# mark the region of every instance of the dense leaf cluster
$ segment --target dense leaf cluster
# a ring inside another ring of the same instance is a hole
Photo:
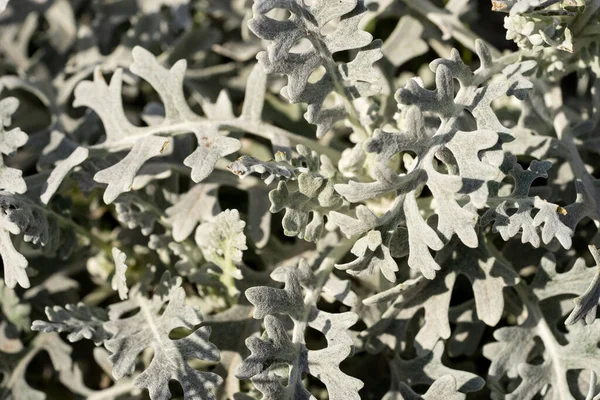
[[[294,399],[600,399],[600,324],[597,320],[600,281],[600,0],[52,0],[0,0],[0,399]]]

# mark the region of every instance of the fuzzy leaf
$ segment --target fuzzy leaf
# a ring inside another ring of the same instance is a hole
[[[195,229],[197,225],[208,221],[221,212],[221,209],[217,198],[218,184],[197,184],[181,197],[176,204],[166,210],[169,223],[172,225],[174,241],[180,242],[188,238]]]
[[[409,266],[420,270],[430,280],[440,268],[431,255],[429,250],[440,250],[455,234],[468,247],[475,248],[478,244],[475,228],[478,218],[477,209],[484,207],[488,201],[490,185],[499,182],[503,177],[499,168],[502,162],[502,153],[497,150],[498,144],[511,138],[511,132],[501,124],[491,107],[492,101],[507,93],[508,85],[506,81],[483,83],[494,74],[491,70],[492,61],[489,49],[480,40],[477,44],[477,53],[481,61],[481,67],[474,72],[462,62],[457,51],[452,51],[450,59],[437,59],[429,65],[436,77],[436,89],[430,92],[414,79],[396,93],[397,102],[403,106],[404,130],[381,130],[364,144],[366,151],[375,154],[376,166],[373,170],[374,182],[352,182],[336,185],[335,190],[351,202],[365,201],[388,193],[396,193],[394,205],[379,221],[378,228],[382,230],[382,248],[389,248],[393,239],[408,241]],[[433,197],[433,206],[437,219],[437,233],[424,219],[417,204],[417,197],[423,185],[428,187]],[[416,152],[416,162],[401,175],[391,167],[393,156],[406,151]],[[469,112],[475,118],[476,130],[468,131],[459,129],[457,121],[461,112]],[[424,116],[431,112],[441,121],[436,132],[427,128]],[[455,93],[454,78],[460,83],[460,90]],[[439,164],[444,165],[447,174],[440,172]],[[394,278],[388,273],[387,279]]]
[[[546,304],[552,299],[585,287],[589,279],[585,279],[584,275],[596,274],[593,268],[586,268],[582,259],[576,261],[571,269],[563,273],[557,273],[555,260],[549,253],[543,259],[530,287],[520,284],[516,287],[520,299],[527,310],[527,317],[516,326],[503,327],[495,331],[494,336],[497,342],[485,345],[482,354],[492,361],[489,372],[491,381],[498,384],[505,376],[512,380],[520,377],[521,383],[505,397],[509,399],[531,399],[543,391],[548,399],[574,399],[576,394],[571,391],[567,376],[570,370],[584,369],[593,371],[597,374],[600,367],[598,360],[599,349],[595,345],[598,341],[598,321],[589,326],[582,323],[567,326],[567,334],[559,332],[551,328],[562,317],[555,307],[544,307],[544,303],[539,303],[543,298]],[[543,363],[539,364],[532,361],[537,358],[543,359]],[[541,346],[536,345],[536,337],[541,341]],[[521,351],[515,352],[515,347]],[[560,342],[557,335],[561,335]]]
[[[287,236],[297,236],[308,241],[315,241],[319,239],[323,231],[323,218],[329,211],[339,208],[342,204],[342,200],[334,190],[334,182],[319,175],[311,172],[299,174],[298,179],[298,191],[290,191],[286,182],[280,181],[276,189],[272,190],[269,194],[271,205],[270,212],[275,213],[285,209],[285,214],[282,221],[284,232]],[[308,220],[312,213],[312,219]]]
[[[0,100],[0,190],[4,190],[15,193],[24,193],[27,189],[26,184],[22,177],[22,172],[18,169],[7,167],[4,163],[2,155],[7,156],[13,155],[16,150],[27,142],[28,136],[20,128],[14,128],[8,131],[6,130],[11,124],[11,118],[19,106],[19,101],[13,97],[8,97]],[[0,83],[0,92],[3,87]]]
[[[34,321],[31,327],[32,331],[51,332],[70,332],[67,337],[70,342],[76,342],[84,338],[89,340],[93,340],[96,345],[100,345],[110,338],[111,336],[104,328],[103,324],[108,320],[108,316],[103,309],[95,307],[89,307],[82,303],[75,304],[68,304],[64,308],[59,306],[50,307],[46,307],[45,312],[48,318],[49,322],[38,320]]]
[[[153,232],[156,220],[156,216],[146,205],[139,202],[133,197],[128,195],[124,195],[119,198],[115,204],[116,218],[129,229],[133,229],[140,228],[143,235],[148,236]]]
[[[113,247],[112,250],[112,254],[115,265],[115,272],[111,284],[112,289],[118,291],[119,297],[122,301],[127,299],[128,289],[126,282],[126,273],[127,269],[126,258],[126,254],[117,248]]]
[[[102,121],[106,134],[106,140],[100,147],[113,152],[131,148],[130,152],[118,163],[97,173],[94,178],[97,182],[109,184],[104,194],[104,201],[108,204],[114,201],[119,194],[131,190],[135,176],[145,162],[163,153],[170,141],[166,136],[174,132],[193,132],[198,140],[198,148],[184,160],[184,164],[192,168],[192,179],[197,182],[207,177],[213,169],[218,159],[240,149],[240,142],[234,139],[221,136],[213,125],[201,123],[202,119],[190,110],[183,93],[183,81],[187,63],[183,60],[178,62],[169,70],[162,67],[151,53],[137,46],[132,53],[134,61],[130,68],[132,72],[144,79],[157,91],[163,103],[165,114],[163,122],[156,126],[138,127],[130,123],[124,113],[121,97],[123,74],[121,69],[116,70],[108,86],[105,82],[100,70],[96,69],[93,82],[82,82],[76,87],[74,106],[86,106],[94,110]]]
[[[235,296],[238,292],[235,286],[234,279],[242,279],[241,272],[236,265],[242,262],[243,251],[247,249],[246,242],[246,237],[244,234],[245,221],[241,220],[237,210],[225,210],[216,216],[212,221],[202,224],[196,229],[195,240],[206,260],[215,264],[221,269],[222,273],[219,278],[227,290],[230,295]]]
[[[469,392],[476,391],[482,388],[484,384],[484,380],[474,374],[462,371],[450,369],[442,364],[441,359],[444,349],[443,342],[438,342],[431,352],[428,352],[412,360],[405,360],[397,355],[391,362],[391,367],[393,375],[399,380],[406,381],[409,385],[428,384],[434,384],[435,381],[445,376],[450,375],[455,379],[455,384],[461,392]]]
[[[301,168],[296,168],[289,163],[285,154],[280,152],[275,155],[275,160],[263,162],[253,157],[247,156],[243,156],[228,166],[229,170],[236,175],[238,175],[241,179],[253,173],[258,173],[268,186],[270,184],[275,180],[285,181],[292,179],[297,179],[297,175],[301,172],[307,172]]]
[[[440,338],[448,339],[451,333],[449,317],[449,310],[452,291],[459,275],[465,276],[472,283],[477,313],[486,325],[493,326],[499,322],[504,310],[503,289],[516,283],[517,276],[510,266],[492,256],[483,242],[475,250],[453,242],[440,252],[436,260],[443,268],[433,281],[421,280],[401,284],[397,287],[379,294],[364,301],[368,304],[395,299],[384,313],[383,318],[365,332],[373,350],[380,351],[383,344],[381,335],[389,333],[397,335],[398,340],[402,340],[406,326],[399,328],[393,322],[407,323],[419,309],[425,308],[424,324],[415,339],[423,349],[431,349]]]
[[[169,380],[177,380],[183,388],[185,399],[201,398],[206,399],[214,399],[213,389],[221,383],[222,379],[214,373],[198,371],[189,366],[188,360],[192,358],[215,362],[219,360],[219,353],[216,347],[209,342],[210,328],[200,327],[187,337],[173,340],[168,336],[173,329],[181,327],[192,329],[202,322],[199,312],[193,308],[185,305],[185,293],[181,285],[181,278],[171,278],[169,273],[165,272],[152,298],[147,298],[138,291],[131,291],[129,300],[109,306],[109,321],[105,326],[107,331],[114,335],[104,344],[111,353],[109,359],[113,366],[112,373],[117,380],[133,372],[137,356],[146,348],[152,347],[155,355],[147,368],[133,380],[137,388],[148,388],[151,400],[165,400],[170,399]],[[141,310],[131,317],[121,318],[122,315],[137,308]],[[161,315],[160,311],[166,304],[166,308]]]
[[[257,58],[268,73],[287,74],[288,82],[281,92],[291,103],[308,103],[308,109],[305,116],[307,121],[317,125],[317,138],[325,135],[335,123],[347,117],[344,108],[340,106],[325,108],[324,103],[327,96],[333,92],[350,100],[375,94],[380,90],[373,84],[379,77],[372,64],[382,57],[380,49],[381,41],[372,41],[371,35],[359,29],[358,25],[366,10],[363,0],[342,0],[335,2],[319,0],[310,6],[291,0],[255,0],[253,10],[254,17],[249,22],[250,29],[259,37],[270,42],[267,50],[258,54]],[[358,52],[353,60],[347,63],[336,63],[333,58],[334,53],[355,48]],[[291,12],[291,18],[280,22],[265,15],[275,8],[282,8]],[[290,49],[304,38],[311,43],[311,49],[300,53],[291,53]],[[308,83],[309,76],[320,66],[325,68],[325,74],[315,83]],[[340,20],[335,30],[328,34],[323,34],[322,28],[336,18]]]
[[[526,171],[513,159],[513,165],[509,173],[515,183],[513,191],[508,197],[508,200],[503,200],[494,208],[490,208],[482,217],[481,224],[484,225],[494,220],[493,230],[501,235],[505,241],[520,234],[522,243],[529,243],[535,247],[539,247],[541,243],[539,232],[534,224],[534,218],[531,214],[535,207],[536,199],[529,197],[530,188],[535,179],[548,177],[547,171],[551,166],[551,162],[543,162],[533,161]],[[508,208],[517,208],[516,212],[509,216],[507,212]]]
[[[589,246],[591,252],[596,263],[597,271],[585,292],[575,299],[574,298],[575,307],[565,322],[566,325],[571,325],[582,319],[589,325],[595,321],[596,317],[596,311],[598,306],[598,302],[600,298],[600,255],[597,248],[594,246]]]
[[[64,134],[55,131],[51,133],[51,137],[49,145],[44,150],[45,154],[51,153],[59,148],[63,145],[68,148],[69,153],[66,157],[61,157],[61,160],[56,162],[54,168],[51,172],[42,190],[40,197],[41,202],[47,205],[53,196],[58,190],[60,185],[69,173],[76,167],[85,161],[89,155],[89,149],[77,145],[69,141]]]
[[[74,231],[61,225],[57,217],[46,212],[44,208],[21,195],[0,190],[0,253],[4,266],[4,277],[6,285],[12,289],[17,283],[22,287],[28,288],[30,284],[25,269],[28,265],[27,259],[17,252],[12,242],[10,235],[23,235],[24,242],[28,242],[34,247],[41,247],[49,255],[56,255],[61,259],[66,259],[77,245],[76,237]]]
[[[426,393],[422,395],[417,394],[410,389],[411,388],[402,382],[397,390],[393,390],[389,392],[384,396],[383,400],[434,400],[438,399],[457,400],[462,400],[466,399],[466,395],[457,391],[456,388],[457,385],[456,380],[452,375],[447,375],[435,380]]]
[[[401,17],[395,29],[390,35],[383,45],[382,50],[385,57],[396,67],[400,66],[410,60],[426,53],[429,48],[426,42],[421,38],[424,30],[423,26],[420,21],[409,15]]]
[[[84,386],[81,380],[81,372],[72,361],[72,348],[62,341],[56,332],[43,335],[39,335],[33,339],[29,346],[16,353],[3,353],[0,349],[0,371],[3,377],[0,383],[0,396],[9,400],[43,400],[47,398],[46,393],[31,386],[27,381],[26,372],[35,356],[41,352],[47,353],[54,368],[58,373],[61,383],[73,392],[86,397],[91,391],[86,388],[82,390]]]
[[[351,312],[333,314],[318,310],[313,304],[305,304],[302,297],[301,276],[308,272],[306,264],[301,263],[298,268],[283,268],[271,276],[285,282],[285,288],[255,287],[246,290],[246,296],[256,308],[254,314],[254,318],[264,318],[266,333],[264,338],[251,337],[245,341],[252,354],[244,360],[238,371],[238,378],[243,379],[251,379],[253,383],[263,394],[265,399],[286,399],[309,398],[312,396],[303,385],[301,379],[303,373],[313,375],[325,384],[330,400],[359,399],[358,391],[364,385],[360,381],[343,373],[339,368],[339,364],[352,353],[352,341],[345,331],[357,321],[356,315]],[[290,339],[281,321],[272,314],[290,315],[295,326],[303,330],[307,325],[323,333],[327,341],[327,347],[320,350],[310,350],[305,347],[303,338],[299,343],[296,336]],[[282,369],[286,364],[288,368]]]

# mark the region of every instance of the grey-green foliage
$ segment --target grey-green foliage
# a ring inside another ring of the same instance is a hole
[[[461,393],[456,390],[456,380],[450,375],[446,375],[434,382],[426,393],[422,395],[415,393],[410,387],[403,383],[400,383],[399,387],[392,391],[388,392],[384,398],[386,400],[430,400],[442,398],[452,400],[461,400],[466,398],[466,395]]]
[[[19,100],[11,96],[0,100],[0,152],[3,156],[0,159],[0,189],[15,193],[24,193],[26,190],[26,184],[22,177],[22,172],[18,169],[13,168],[6,166],[2,159],[4,157],[13,155],[19,147],[23,146],[27,142],[28,136],[19,128],[8,129],[11,124],[11,117],[15,112],[19,105]],[[0,83],[0,92],[3,90],[2,85]]]
[[[596,318],[596,311],[598,306],[598,302],[600,298],[600,255],[597,248],[594,246],[590,246],[590,251],[596,263],[597,271],[586,290],[578,297],[574,299],[575,307],[565,322],[566,325],[571,325],[583,319],[588,325],[593,324]]]
[[[254,2],[253,9],[254,18],[249,21],[249,28],[259,37],[271,42],[265,51],[258,54],[257,58],[269,73],[285,74],[288,78],[287,86],[283,88],[281,94],[292,103],[302,102],[309,104],[305,117],[308,121],[317,125],[317,138],[325,135],[335,123],[347,117],[347,110],[340,104],[328,107],[323,104],[331,92],[337,92],[347,102],[357,98],[377,93],[379,88],[374,84],[379,77],[372,64],[381,58],[380,41],[373,41],[371,35],[357,27],[366,10],[363,0],[343,0],[332,2],[324,0],[317,0],[307,7],[302,1],[290,0],[260,0]],[[352,61],[345,63],[336,63],[333,57],[336,53],[352,49],[359,50]],[[292,15],[289,19],[281,22],[266,15],[273,9],[284,9]],[[310,47],[294,54],[289,50],[304,39],[310,41]],[[314,83],[308,80],[318,67],[324,68],[324,74]],[[332,32],[326,32],[326,25],[335,19],[340,19]]]
[[[66,259],[77,246],[75,232],[65,224],[61,215],[45,209],[39,205],[22,195],[0,190],[0,255],[3,261],[5,282],[7,286],[13,288],[17,284],[25,288],[30,286],[29,279],[25,270],[28,265],[27,259],[17,251],[11,239],[11,235],[22,235],[23,240],[35,247],[40,247],[49,254],[56,254],[59,259]]]
[[[575,1],[551,1],[547,2],[531,1],[512,2],[504,1],[495,1],[495,7],[500,11],[510,12],[505,18],[506,38],[513,41],[522,49],[541,51],[546,49],[547,53],[542,62],[547,71],[548,77],[555,79],[582,68],[590,68],[598,74],[600,65],[598,61],[599,48],[600,8],[597,2],[590,0],[579,0]]]
[[[393,300],[384,313],[382,320],[374,324],[366,331],[364,336],[370,346],[377,351],[381,349],[382,335],[389,334],[392,329],[396,330],[395,334],[401,339],[407,326],[400,327],[422,308],[425,312],[423,329],[414,337],[422,349],[432,349],[440,338],[447,339],[451,336],[450,317],[448,312],[452,293],[452,289],[460,275],[465,276],[473,286],[475,306],[480,319],[489,326],[495,326],[502,316],[504,308],[502,293],[503,289],[516,283],[517,277],[513,270],[505,263],[491,255],[485,243],[481,243],[477,248],[471,249],[454,241],[437,255],[436,260],[443,268],[436,279],[431,281],[420,279],[410,282],[405,282],[393,288],[365,300],[366,304],[386,304]],[[489,298],[495,298],[496,302],[488,302]],[[400,325],[396,321],[403,321]]]
[[[72,348],[61,340],[57,333],[49,333],[42,336],[38,336],[26,347],[18,342],[18,350],[6,352],[0,348],[0,355],[3,361],[0,367],[3,377],[0,395],[8,400],[26,399],[43,400],[47,398],[46,393],[33,387],[27,382],[26,371],[35,355],[45,351],[50,358],[52,364],[59,375],[60,381],[74,393],[81,395],[89,394],[88,390],[83,390],[78,384],[80,377],[80,372],[72,361]],[[5,336],[3,331],[0,337],[5,344],[15,339]]]
[[[242,156],[234,162],[228,167],[233,174],[240,176],[241,179],[253,173],[258,173],[267,185],[271,184],[274,180],[282,180],[284,181],[298,179],[298,175],[303,172],[307,172],[309,170],[300,166],[295,166],[287,159],[287,155],[282,152],[275,153],[275,159],[271,161],[262,161],[253,157],[247,156]]]
[[[330,160],[324,155],[320,158],[317,153],[307,148],[299,146],[298,151],[308,168],[307,172],[300,173],[297,177],[297,191],[290,190],[291,185],[281,180],[275,189],[269,192],[269,198],[271,202],[270,212],[275,213],[285,209],[282,225],[286,236],[297,236],[308,241],[316,241],[322,236],[324,225],[323,218],[342,206],[343,202],[341,197],[334,189],[336,172],[329,169],[332,165]]]
[[[89,340],[93,340],[96,345],[101,344],[111,336],[105,329],[103,325],[108,319],[106,312],[100,308],[91,308],[82,303],[75,304],[77,305],[67,304],[64,308],[59,306],[52,307],[47,307],[45,311],[49,322],[38,320],[33,322],[31,329],[35,331],[52,332],[70,332],[67,339],[71,342],[75,342],[84,338]]]
[[[239,142],[234,139],[221,136],[213,126],[202,126],[200,119],[189,107],[183,96],[183,82],[186,66],[186,61],[177,62],[169,71],[158,64],[153,55],[142,48],[136,47],[132,54],[134,61],[129,70],[151,84],[158,93],[163,103],[165,113],[163,123],[146,128],[137,127],[128,122],[121,103],[122,71],[117,69],[108,86],[105,82],[100,69],[95,69],[93,82],[81,82],[74,91],[75,97],[74,105],[91,107],[102,120],[106,134],[106,140],[101,146],[112,151],[132,148],[126,157],[111,167],[97,172],[93,178],[96,182],[109,184],[103,197],[106,203],[112,203],[118,195],[129,190],[136,174],[145,162],[162,154],[170,143],[168,135],[184,132],[193,132],[198,140],[198,148],[184,160],[184,164],[192,169],[192,179],[196,182],[203,180],[212,170],[218,159],[239,149]]]
[[[214,362],[219,360],[219,353],[216,347],[208,341],[211,329],[207,327],[194,328],[202,322],[198,309],[185,305],[185,294],[180,277],[172,278],[167,271],[161,278],[154,293],[149,297],[144,293],[145,285],[137,285],[132,290],[127,300],[111,305],[106,313],[103,309],[89,308],[83,304],[67,305],[65,309],[59,307],[47,308],[46,313],[50,322],[34,321],[31,329],[46,332],[71,332],[68,337],[69,341],[74,342],[83,338],[93,339],[96,345],[103,345],[111,353],[109,360],[112,365],[112,374],[116,380],[130,374],[138,354],[151,347],[154,351],[153,358],[145,371],[135,377],[134,383],[139,388],[147,388],[152,399],[169,399],[171,395],[168,386],[170,380],[177,380],[183,386],[186,399],[200,398],[205,399],[213,398],[212,389],[221,383],[221,378],[214,373],[197,371],[187,364],[188,360],[194,358]],[[180,327],[194,330],[189,336],[177,339],[170,339],[170,331]],[[125,316],[131,312],[135,312],[134,316]]]
[[[181,242],[190,236],[198,224],[209,220],[220,212],[220,207],[217,196],[218,185],[214,184],[197,184],[186,193],[171,207],[165,211],[172,227],[172,233],[174,241]]]
[[[177,380],[183,387],[186,399],[201,398],[212,399],[212,389],[221,383],[221,378],[214,373],[197,371],[188,365],[187,361],[192,358],[196,358],[207,361],[216,361],[220,358],[217,348],[209,342],[210,328],[201,326],[185,338],[172,339],[168,336],[173,329],[181,327],[192,329],[202,321],[197,310],[185,304],[185,292],[181,287],[181,277],[171,278],[169,274],[165,273],[152,297],[148,299],[142,292],[131,293],[130,298],[120,303],[113,304],[108,311],[110,321],[106,323],[106,330],[113,336],[105,342],[105,346],[111,353],[110,360],[113,365],[112,374],[117,380],[129,374],[134,366],[137,355],[148,347],[154,348],[154,356],[147,369],[135,378],[135,385],[140,388],[147,388],[152,399],[168,399],[172,396],[167,386],[170,380]],[[130,317],[122,317],[125,313],[140,308],[140,312]]]
[[[112,254],[115,264],[115,270],[113,278],[111,282],[112,289],[117,291],[121,300],[126,300],[128,296],[128,289],[126,281],[126,272],[127,268],[126,259],[126,254],[117,248],[112,248]]]
[[[247,250],[246,239],[244,232],[245,222],[241,220],[237,210],[225,210],[217,215],[215,218],[201,225],[196,229],[195,240],[203,255],[206,260],[215,265],[220,269],[219,280],[225,287],[228,293],[233,296],[238,294],[234,279],[239,280],[244,279],[237,265],[241,264],[243,251]]]
[[[273,272],[272,278],[285,282],[285,287],[281,289],[266,287],[256,287],[246,290],[246,296],[255,307],[254,318],[264,318],[266,337],[247,339],[246,344],[252,352],[241,365],[237,375],[243,379],[250,379],[263,394],[265,399],[288,399],[307,398],[311,396],[302,383],[302,375],[306,373],[316,377],[325,384],[330,399],[359,399],[358,390],[364,385],[360,381],[343,373],[339,368],[339,364],[352,353],[353,343],[347,331],[357,320],[357,316],[352,312],[333,314],[319,310],[312,302],[311,290],[315,290],[315,283],[311,282],[311,271],[303,259],[297,267],[283,267]],[[305,347],[304,331],[308,327],[321,331],[327,340],[327,348],[311,351]],[[293,335],[290,339],[282,322],[275,315],[288,315],[293,323]],[[303,286],[308,294],[306,302],[303,298]]]
[[[582,368],[596,373],[600,366],[597,361],[598,323],[588,319],[591,325],[580,323],[567,326],[567,333],[559,332],[554,326],[561,317],[560,311],[553,309],[557,305],[550,302],[554,297],[582,290],[597,271],[586,267],[584,259],[577,259],[567,272],[560,273],[556,272],[556,261],[550,253],[544,257],[531,285],[521,284],[516,288],[526,312],[525,316],[521,316],[517,326],[500,328],[493,334],[497,342],[484,346],[484,355],[491,360],[489,380],[498,382],[505,376],[512,380],[519,379],[523,380],[506,397],[512,399],[531,399],[541,392],[549,399],[576,399],[576,393],[568,382],[567,373]],[[529,361],[541,357],[544,361],[540,364],[534,364]],[[543,346],[536,346],[534,338],[539,338]],[[515,347],[522,350],[515,353]],[[585,391],[581,386],[577,390]]]
[[[229,0],[0,1],[0,399],[86,398],[91,399],[387,399],[592,399],[600,397],[598,341],[600,186],[600,0]],[[504,11],[504,24],[490,15]]]
[[[415,78],[396,93],[396,98],[403,111],[404,127],[400,130],[382,130],[365,143],[366,152],[375,153],[374,181],[367,183],[353,181],[335,186],[336,190],[351,202],[365,201],[392,192],[396,194],[393,207],[382,217],[378,218],[363,207],[354,222],[347,215],[333,214],[333,223],[338,225],[347,236],[368,232],[362,240],[368,240],[368,244],[357,242],[362,247],[352,250],[358,257],[354,264],[343,266],[357,272],[374,267],[372,263],[382,258],[387,261],[383,264],[385,276],[391,281],[395,280],[391,254],[392,242],[408,242],[409,266],[419,269],[430,280],[440,268],[431,255],[430,250],[441,250],[444,244],[455,235],[467,246],[473,248],[478,244],[476,232],[477,210],[487,205],[490,186],[502,179],[500,167],[504,157],[498,146],[511,138],[510,130],[502,125],[491,108],[491,103],[509,90],[506,78],[486,84],[489,79],[498,72],[493,66],[492,56],[484,42],[477,42],[477,53],[482,65],[474,72],[460,60],[458,52],[454,49],[450,59],[439,59],[429,65],[436,77],[436,90],[426,90]],[[438,234],[419,214],[417,199],[424,184],[434,197]],[[402,174],[389,167],[391,159],[404,150],[416,153],[416,160],[409,162]],[[460,114],[467,112],[475,119],[474,130],[459,130]],[[429,112],[439,118],[440,124],[433,129],[426,127],[424,115]],[[455,79],[460,87],[455,91]]]

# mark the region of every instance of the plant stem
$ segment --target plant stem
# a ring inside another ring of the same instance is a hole
[[[325,257],[316,271],[315,270],[316,283],[313,288],[306,293],[304,300],[304,308],[302,316],[300,320],[294,320],[294,327],[292,335],[292,341],[298,348],[304,348],[305,342],[305,332],[307,328],[309,318],[312,310],[319,298],[322,290],[330,275],[336,263],[343,258],[352,247],[357,238],[354,237],[349,239],[345,239],[330,251]],[[302,372],[299,366],[300,358],[297,356],[291,369],[289,381],[293,386],[291,387],[296,387],[295,382],[299,382],[302,378]]]
[[[527,309],[528,313],[530,313],[530,317],[534,319],[536,332],[542,341],[546,351],[550,357],[554,373],[554,378],[552,385],[558,393],[560,398],[571,398],[569,387],[566,376],[566,372],[561,366],[562,362],[561,351],[561,347],[554,336],[551,329],[545,319],[542,312],[537,303],[532,297],[529,289],[524,282],[521,282],[514,287],[519,297]]]

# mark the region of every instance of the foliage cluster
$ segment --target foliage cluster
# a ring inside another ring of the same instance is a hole
[[[557,399],[600,399],[600,322],[596,321],[600,290],[600,99],[600,0],[0,0],[0,399],[313,399]]]

